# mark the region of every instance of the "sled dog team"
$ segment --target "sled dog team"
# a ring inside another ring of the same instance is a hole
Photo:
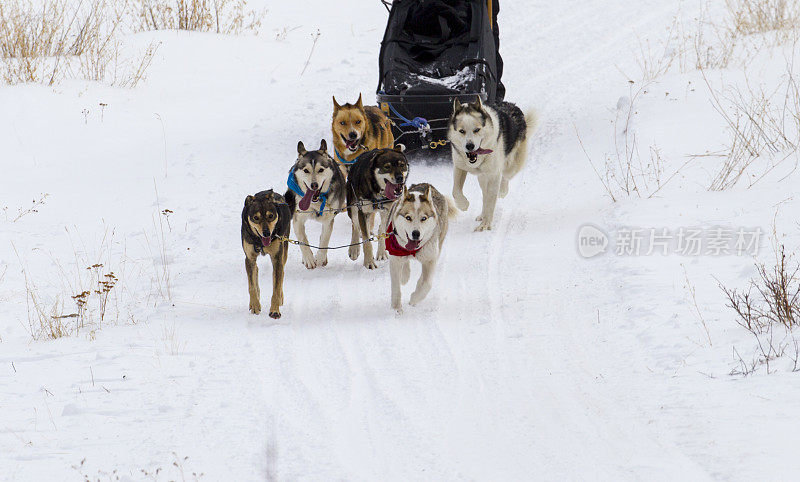
[[[304,266],[309,269],[327,265],[328,247],[336,214],[347,211],[352,226],[349,258],[357,261],[363,244],[363,265],[369,269],[377,268],[376,260],[390,259],[391,306],[398,313],[402,313],[401,286],[409,281],[411,256],[421,263],[422,273],[408,303],[413,306],[422,301],[431,289],[432,278],[448,228],[448,220],[456,215],[455,207],[465,212],[470,204],[462,192],[467,173],[476,175],[482,192],[482,208],[476,232],[491,229],[497,199],[507,195],[509,181],[525,166],[527,141],[536,126],[534,114],[524,115],[515,104],[504,102],[493,105],[483,104],[481,100],[464,104],[455,101],[448,127],[453,163],[453,199],[447,198],[428,182],[406,186],[410,167],[402,145],[395,146],[391,120],[376,106],[364,106],[360,95],[357,103],[340,105],[335,98],[332,125],[334,158],[329,155],[327,141],[322,140],[318,150],[308,151],[302,141],[297,145],[298,156],[288,175],[287,190],[283,195],[270,189],[246,197],[242,214],[241,236],[250,297],[249,310],[258,315],[261,310],[257,260],[259,254],[271,257],[273,289],[268,316],[278,318],[284,301],[283,282],[291,226],[299,243]],[[322,223],[322,230],[316,255],[311,250],[305,228],[308,220]],[[378,212],[380,216],[378,236],[371,234]],[[377,253],[373,252],[372,240],[377,238]]]

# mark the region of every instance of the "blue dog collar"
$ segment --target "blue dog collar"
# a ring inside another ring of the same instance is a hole
[[[294,168],[289,172],[289,176],[287,181],[287,185],[290,190],[302,198],[306,193],[301,189],[296,180]],[[317,212],[317,216],[321,216],[323,214],[327,199],[328,192],[322,193],[319,196],[321,203],[319,211]]]
[[[354,159],[352,161],[348,161],[340,154],[338,150],[334,149],[334,151],[338,161],[346,165],[350,165],[354,164],[357,160],[359,156],[358,156]]]

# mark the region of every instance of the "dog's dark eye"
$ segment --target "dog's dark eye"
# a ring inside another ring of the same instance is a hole
[[[406,218],[406,220],[410,222],[411,220],[412,222],[412,220],[411,216],[406,215],[408,216],[404,217]]]
[[[458,131],[462,134],[464,134],[467,132],[463,129],[461,129]]]
[[[382,167],[386,170],[390,170],[391,169],[391,165],[390,164],[386,164]]]
[[[473,131],[473,133],[478,133],[480,130],[480,128],[475,128]]]
[[[303,172],[307,173],[311,172],[306,168],[302,170],[304,171]]]
[[[321,168],[318,170],[318,173],[322,173],[324,170],[325,169]]]
[[[274,215],[275,214],[271,213],[272,212],[266,214],[266,219],[269,220],[273,219]]]
[[[356,120],[355,123],[356,125],[360,125],[361,124],[361,120]]]
[[[424,216],[419,220],[422,222],[426,221],[428,219],[426,218],[428,217]]]
[[[340,121],[340,125],[344,126],[346,123],[345,121]]]
[[[256,215],[253,216],[253,220],[257,222],[260,220],[260,216],[256,214]]]

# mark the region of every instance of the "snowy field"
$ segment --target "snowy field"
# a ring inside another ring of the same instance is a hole
[[[330,136],[331,99],[374,101],[378,54],[387,14],[378,1],[269,2],[259,36],[163,31],[129,35],[130,44],[161,43],[145,80],[132,90],[69,79],[53,87],[36,84],[0,86],[0,290],[0,480],[790,480],[797,477],[800,391],[793,350],[742,375],[740,368],[758,357],[755,337],[738,324],[719,285],[743,289],[755,274],[754,250],[720,255],[667,253],[616,254],[624,234],[633,228],[677,233],[683,228],[761,232],[756,260],[775,264],[771,246],[778,240],[792,254],[800,247],[797,159],[788,150],[757,160],[737,184],[725,190],[708,190],[725,159],[713,156],[730,140],[730,127],[715,109],[703,75],[718,89],[747,82],[754,88],[776,89],[796,55],[790,43],[753,51],[749,64],[699,70],[675,64],[643,84],[641,45],[650,44],[658,59],[678,17],[691,26],[701,14],[701,7],[667,0],[617,1],[503,1],[499,20],[508,100],[538,110],[542,123],[531,144],[528,164],[499,204],[493,231],[473,233],[481,200],[476,180],[468,177],[466,192],[472,206],[452,223],[430,297],[398,318],[390,308],[388,262],[373,272],[348,259],[346,250],[330,252],[328,267],[306,270],[297,247],[290,247],[281,320],[250,314],[239,230],[244,196],[271,187],[282,191],[300,139],[310,146]],[[92,289],[111,271],[116,278],[101,322],[95,296],[90,321],[80,330],[54,340],[37,337],[36,302],[49,314],[74,312],[73,295]],[[622,131],[636,134],[638,193],[625,194],[608,174],[629,139]],[[448,165],[412,165],[410,182],[430,182],[448,195],[453,185]],[[607,252],[588,260],[578,252],[578,232],[589,223],[608,235]],[[349,243],[349,220],[338,217],[331,244]],[[262,304],[270,292],[268,260],[261,259]],[[301,75],[317,30],[321,33],[305,73]],[[320,225],[311,223],[309,238],[316,241]],[[600,179],[612,187],[614,203]]]

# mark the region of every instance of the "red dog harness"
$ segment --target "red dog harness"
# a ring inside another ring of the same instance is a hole
[[[416,254],[421,248],[421,246],[416,248],[417,249],[410,250],[400,245],[397,240],[393,228],[392,223],[389,223],[387,230],[387,236],[385,239],[385,247],[389,254],[400,257],[411,256],[416,256]]]

